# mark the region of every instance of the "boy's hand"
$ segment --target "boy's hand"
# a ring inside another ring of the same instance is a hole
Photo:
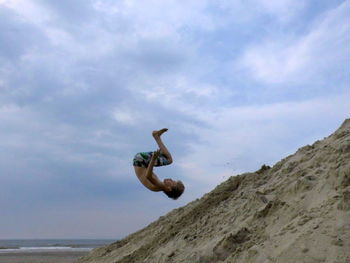
[[[153,160],[156,160],[159,156],[161,153],[160,149],[156,150],[158,151],[153,152],[152,157]]]

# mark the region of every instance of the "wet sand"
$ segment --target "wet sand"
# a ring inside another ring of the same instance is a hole
[[[78,259],[78,258],[83,256],[89,253],[88,251],[72,252],[66,252],[60,251],[62,252],[40,252],[28,253],[24,252],[16,253],[11,252],[7,253],[0,253],[0,263],[72,263]]]

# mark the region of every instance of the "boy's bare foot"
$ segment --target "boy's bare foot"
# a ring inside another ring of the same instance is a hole
[[[169,130],[167,128],[163,128],[163,129],[157,131],[153,131],[152,134],[152,135],[154,138],[158,138],[165,132]]]

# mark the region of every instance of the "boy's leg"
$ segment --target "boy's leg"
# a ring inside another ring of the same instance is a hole
[[[169,129],[163,128],[165,129],[157,130],[159,131],[154,131],[153,130],[152,135],[154,138],[161,151],[162,154],[164,154],[170,163],[171,164],[173,162],[172,157],[170,153],[164,144],[161,139],[161,135]]]

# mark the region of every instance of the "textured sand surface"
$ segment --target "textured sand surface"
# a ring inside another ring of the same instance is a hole
[[[319,262],[350,263],[350,119],[347,119],[335,133],[328,137],[299,149],[296,153],[281,160],[271,168],[262,169],[254,173],[246,173],[229,179],[201,198],[181,208],[175,209],[143,229],[123,239],[108,246],[96,249],[78,261],[80,263],[142,263],[179,262],[188,263],[237,262],[242,263],[259,262],[298,263],[303,262],[314,263]]]

